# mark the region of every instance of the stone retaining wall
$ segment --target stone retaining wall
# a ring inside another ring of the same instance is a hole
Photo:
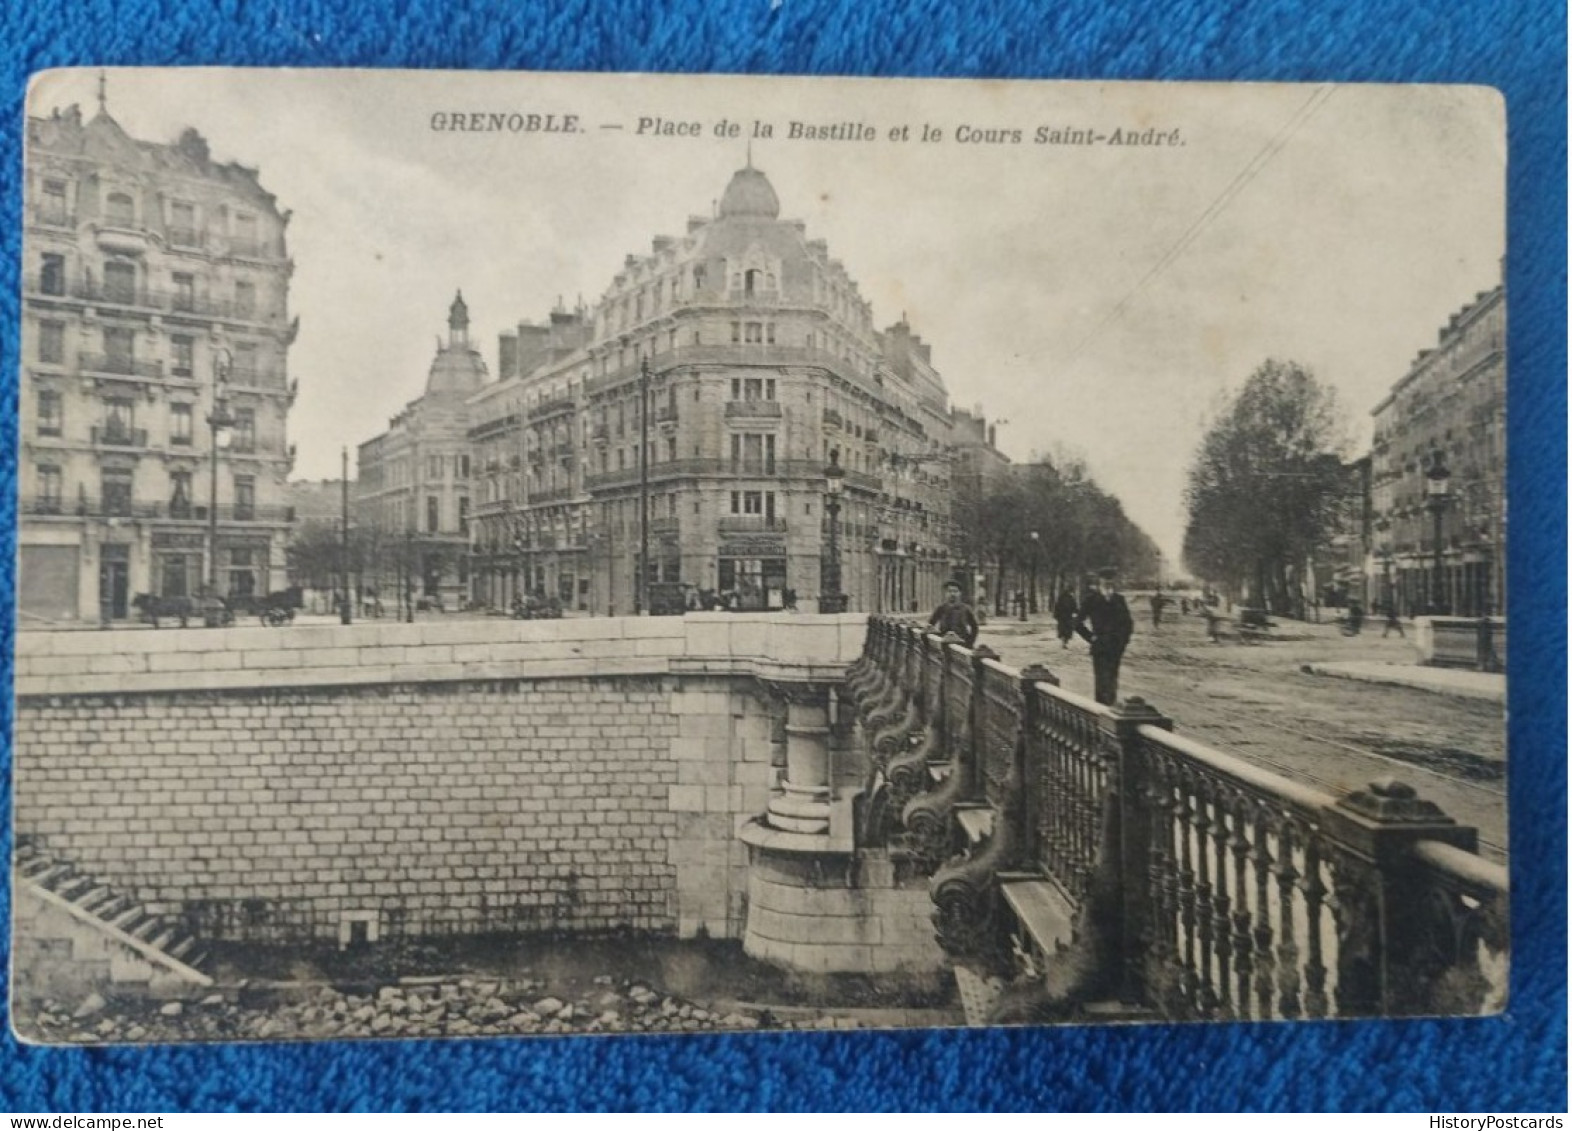
[[[460,622],[259,629],[25,633],[18,636],[15,831],[211,938],[275,940],[505,930],[632,928],[732,936],[742,933],[748,856],[735,831],[767,805],[783,738],[767,681],[837,679],[862,646],[862,617],[709,614],[678,618]]]

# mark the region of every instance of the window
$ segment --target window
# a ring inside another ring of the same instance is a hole
[[[131,373],[134,356],[134,332],[128,328],[118,327],[106,327],[103,332],[104,349],[108,368],[111,372],[124,373]]]
[[[112,397],[105,400],[105,414],[102,438],[104,442],[114,444],[128,444],[132,440],[134,420],[134,402],[131,398],[121,397]]]
[[[442,455],[429,455],[428,459],[426,476],[428,480],[439,480],[443,478],[444,472],[444,461]]]
[[[188,273],[176,273],[172,275],[173,288],[172,301],[173,309],[177,312],[191,312],[195,311],[194,276]]]
[[[67,187],[65,181],[47,180],[43,184],[43,200],[39,218],[45,223],[54,224],[64,224],[68,222]]]
[[[130,516],[132,509],[132,476],[130,471],[119,469],[106,469],[102,472],[101,487],[103,514],[111,516]]]
[[[39,284],[40,293],[47,295],[60,296],[65,295],[65,262],[63,254],[45,253],[42,257]]]
[[[170,474],[171,490],[169,504],[169,514],[172,519],[188,519],[192,517],[192,473],[188,471],[175,471]]]
[[[458,505],[458,528],[460,534],[467,535],[469,531],[469,498],[465,496],[460,496],[457,501]]]
[[[37,513],[52,514],[60,514],[62,503],[62,479],[60,467],[52,465],[39,465],[36,469],[36,475],[38,488],[36,502]]]
[[[171,335],[171,376],[189,378],[193,376],[194,358],[194,340],[191,336]]]
[[[731,341],[738,344],[741,340],[741,322],[731,322]]]
[[[763,513],[763,493],[756,491],[747,491],[742,493],[743,515],[759,515]]]
[[[456,457],[457,465],[457,478],[462,479],[468,479],[470,476],[470,456],[467,454],[462,454]]]
[[[235,497],[234,508],[234,518],[238,521],[250,521],[255,519],[255,479],[251,476],[236,476],[234,482]]]
[[[39,390],[37,404],[37,435],[42,436],[58,436],[62,435],[63,398],[59,391],[49,389]]]
[[[190,446],[192,442],[193,413],[191,404],[176,403],[171,405],[170,434],[170,444],[178,446]]]
[[[426,501],[426,519],[427,531],[431,533],[438,532],[440,524],[440,502],[438,496],[427,496]]]
[[[183,202],[172,202],[171,207],[171,221],[169,235],[171,244],[190,247],[198,244],[196,225],[195,209],[192,204]]]
[[[666,437],[666,453],[665,458],[668,462],[675,461],[677,457],[677,441],[675,437]]]
[[[136,269],[134,264],[124,260],[110,260],[103,265],[104,277],[103,296],[106,301],[119,304],[133,304],[136,300]]]
[[[757,269],[749,269],[744,274],[744,294],[750,296],[754,294],[759,283],[759,280],[762,273]]]
[[[254,283],[247,281],[237,281],[235,285],[235,304],[236,316],[242,318],[249,318],[254,317],[256,310],[256,288]]]
[[[702,290],[706,285],[706,268],[702,263],[694,266],[692,275],[693,279],[693,285],[695,290]]]
[[[39,322],[38,361],[45,364],[64,364],[64,324],[59,322],[47,322]]]
[[[240,213],[235,216],[235,240],[237,247],[242,253],[255,253],[258,249],[257,225],[255,215]]]
[[[233,370],[237,379],[256,379],[259,374],[256,342],[240,342],[235,345]]]
[[[775,325],[773,322],[765,323],[765,339],[768,344],[775,344]]]
[[[745,324],[745,341],[749,343],[761,343],[763,340],[763,332],[762,323],[756,322],[749,322]]]
[[[775,436],[771,434],[732,434],[732,473],[775,475]]]
[[[256,451],[256,434],[255,409],[247,407],[235,409],[231,449],[240,453],[250,453]]]
[[[125,228],[134,227],[134,203],[131,196],[122,192],[116,192],[108,195],[106,203],[105,221],[111,226]]]

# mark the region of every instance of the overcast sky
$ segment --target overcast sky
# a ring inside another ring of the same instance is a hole
[[[653,234],[683,234],[689,214],[707,214],[745,157],[744,140],[714,136],[718,120],[772,122],[774,138],[754,141],[752,158],[777,188],[784,217],[801,218],[857,280],[881,328],[905,314],[929,344],[954,401],[1000,420],[1000,446],[1017,461],[1066,446],[1083,454],[1098,479],[1173,558],[1181,548],[1184,474],[1218,398],[1269,356],[1299,361],[1336,388],[1347,412],[1352,451],[1368,444],[1370,410],[1455,309],[1498,281],[1504,242],[1505,119],[1497,96],[1480,88],[975,82],[188,69],[108,72],[109,110],[133,136],[170,142],[188,125],[206,134],[215,157],[260,167],[262,184],[291,211],[292,307],[302,324],[289,364],[302,389],[290,420],[300,478],[337,476],[340,446],[367,440],[420,391],[454,291],[462,286],[488,367],[496,369],[496,333],[565,301],[598,299],[629,252],[646,253]],[[432,114],[456,110],[578,115],[580,133],[434,132]],[[1144,147],[1033,144],[1038,128],[1178,132],[1179,145]],[[94,112],[96,71],[57,71],[34,81],[31,114],[76,102]],[[875,142],[788,139],[792,120],[821,127],[852,122],[878,131]],[[640,117],[699,124],[700,137],[640,136]],[[960,143],[958,127],[1021,133],[1020,144]],[[943,130],[943,141],[922,142],[924,123]]]

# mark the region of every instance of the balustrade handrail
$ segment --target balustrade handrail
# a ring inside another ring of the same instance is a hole
[[[1264,798],[1287,802],[1302,813],[1313,814],[1336,803],[1336,796],[1249,763],[1239,758],[1216,751],[1196,741],[1155,726],[1145,725],[1137,729],[1142,739],[1163,747],[1189,762],[1247,787]]]

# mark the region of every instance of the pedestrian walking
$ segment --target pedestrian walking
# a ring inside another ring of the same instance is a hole
[[[1385,619],[1382,639],[1386,639],[1395,628],[1400,638],[1406,639],[1406,634],[1403,624],[1398,616],[1395,602],[1389,600],[1384,604],[1385,614]]]
[[[1167,601],[1159,584],[1149,599],[1151,608],[1152,621],[1154,629],[1160,628],[1162,611]]]
[[[962,590],[959,582],[952,580],[945,584],[945,600],[930,617],[929,627],[942,636],[954,633],[968,649],[974,645],[979,631],[978,623],[971,607],[962,600]]]
[[[1099,571],[1100,588],[1088,594],[1082,602],[1076,630],[1090,645],[1094,674],[1094,697],[1098,703],[1111,706],[1116,704],[1120,666],[1124,652],[1133,633],[1133,619],[1125,599],[1117,590],[1115,570],[1110,568]]]
[[[1067,649],[1071,638],[1074,634],[1079,613],[1079,606],[1072,590],[1067,586],[1060,593],[1053,607],[1053,613],[1056,623],[1057,634],[1061,642],[1062,648]]]

